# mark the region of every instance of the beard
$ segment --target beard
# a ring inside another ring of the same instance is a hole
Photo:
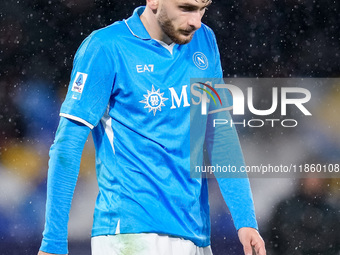
[[[190,28],[184,29],[180,29],[176,30],[172,22],[169,18],[164,8],[161,8],[160,11],[158,22],[163,31],[174,43],[179,44],[185,44],[189,43],[192,39],[194,35],[195,29],[188,27]]]

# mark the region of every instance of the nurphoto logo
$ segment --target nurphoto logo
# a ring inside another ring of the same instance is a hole
[[[236,122],[225,119],[214,119],[213,124],[215,128],[218,125],[238,125],[258,128],[268,124],[274,127],[277,123],[284,127],[296,127],[299,122],[295,119],[287,117],[288,113],[287,108],[290,107],[298,111],[304,116],[312,116],[312,114],[305,105],[311,100],[311,93],[308,89],[299,87],[271,87],[271,97],[266,93],[266,97],[261,99],[262,101],[271,102],[271,106],[264,109],[260,109],[254,106],[255,99],[254,94],[254,88],[249,86],[241,89],[237,84],[237,79],[235,84],[229,84],[225,83],[220,79],[205,79],[205,82],[196,81],[191,84],[192,104],[197,105],[201,104],[201,114],[205,115],[223,111],[231,111],[233,116],[247,116],[252,115],[251,119],[246,119]],[[271,115],[279,111],[280,118],[271,118]],[[211,99],[215,106],[211,110]],[[218,99],[218,104],[216,99]]]

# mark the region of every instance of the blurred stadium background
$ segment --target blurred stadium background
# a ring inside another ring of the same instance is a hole
[[[1,0],[0,5],[0,254],[36,254],[40,244],[44,219],[48,154],[59,119],[58,112],[67,89],[74,54],[83,39],[94,30],[130,16],[134,8],[145,3],[141,1],[93,0]],[[271,0],[220,1],[215,0],[203,19],[215,32],[220,49],[225,77],[286,77],[335,78],[340,76],[340,2],[336,0],[279,1]],[[327,179],[308,181],[288,178],[268,179],[251,179],[260,228],[271,254],[340,254],[339,241],[339,217],[340,203],[339,179]],[[340,84],[338,79],[326,86],[313,89],[312,121],[296,129],[264,128],[255,130],[250,128],[238,128],[247,163],[251,165],[258,165],[264,162],[275,164],[287,162],[293,163],[312,162],[340,163]],[[70,254],[90,254],[90,233],[94,203],[97,191],[95,176],[93,143],[89,136],[83,155],[80,175],[71,212],[69,228]],[[214,180],[211,180],[212,236],[214,255],[224,255],[243,254],[227,210]],[[261,103],[261,95],[257,99]]]

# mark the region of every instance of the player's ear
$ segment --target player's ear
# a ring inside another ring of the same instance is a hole
[[[154,12],[156,12],[158,8],[159,4],[159,0],[147,0],[147,6]]]

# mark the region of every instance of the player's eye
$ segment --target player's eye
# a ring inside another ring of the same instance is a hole
[[[195,11],[196,8],[192,6],[188,6],[184,5],[186,6],[179,6],[180,9],[185,12],[190,12]]]

